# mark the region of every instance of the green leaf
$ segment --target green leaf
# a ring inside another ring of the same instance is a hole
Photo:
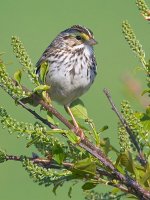
[[[37,103],[37,101],[33,99],[32,93],[31,96],[24,98],[21,99],[21,100],[24,104],[28,104],[27,103],[35,107],[39,105],[39,103]]]
[[[86,182],[82,187],[83,190],[90,190],[94,188],[95,186],[96,188],[96,184],[92,182]]]
[[[38,136],[36,137],[32,140],[27,143],[26,146],[28,149],[31,145],[35,144],[35,142],[41,137]]]
[[[101,144],[103,148],[106,155],[112,150],[110,142],[110,139],[108,138],[103,138],[105,139],[101,140]]]
[[[116,194],[120,192],[120,189],[118,188],[113,188],[111,192],[112,194]]]
[[[59,129],[51,129],[46,132],[48,135],[57,134],[64,134],[68,131],[66,131],[62,129],[63,130]]]
[[[79,142],[80,141],[80,137],[76,136],[74,132],[70,131],[68,131],[67,130],[66,135],[71,142],[75,144]]]
[[[48,111],[47,112],[47,119],[50,123],[55,124],[52,113]]]
[[[144,184],[144,185],[148,187],[148,180],[150,184],[150,166],[148,166],[146,171],[142,177],[142,180],[140,182]]]
[[[45,91],[50,89],[50,86],[46,85],[41,85],[37,86],[36,88],[34,88],[33,92],[40,92]]]
[[[40,137],[38,136],[34,138],[26,144],[27,149],[28,148],[32,145],[36,143],[36,141],[38,141]]]
[[[108,129],[108,125],[103,126],[100,130],[100,132],[103,132]]]
[[[145,89],[142,93],[141,95],[143,96],[144,94],[149,93],[150,93],[150,89]]]
[[[68,197],[70,197],[71,199],[72,195],[71,197],[72,189],[73,189],[71,185],[68,192]]]
[[[73,188],[77,183],[78,182],[76,182],[71,185],[73,186],[70,186],[68,193],[68,195],[71,199],[72,196],[71,195]]]
[[[0,163],[2,163],[6,161],[6,153],[2,150],[0,148]]]
[[[61,180],[54,183],[54,185],[53,190],[52,190],[55,195],[56,195],[56,191],[58,188],[58,187],[62,186],[62,181]]]
[[[150,117],[149,119],[145,120],[147,119],[141,121],[142,124],[145,130],[150,131]]]
[[[135,113],[136,117],[139,118],[145,130],[146,130],[150,131],[150,105],[148,108],[147,106],[146,113],[142,113],[138,112]]]
[[[63,151],[63,148],[61,147],[59,146],[61,145],[55,144],[52,150],[53,159],[59,164],[61,164],[63,161],[65,157],[65,155]]]
[[[75,100],[72,104],[71,102],[70,108],[72,112],[72,113],[74,116],[75,117],[82,119],[87,119],[88,117],[87,111],[85,107],[83,102],[79,99]]]
[[[127,194],[126,197],[127,199],[136,200],[137,200],[137,196],[136,198],[135,196],[131,194]]]
[[[118,156],[119,151],[113,146],[111,145],[110,140],[109,138],[105,138],[100,140],[100,145],[103,149],[103,151],[104,151],[106,155],[111,151],[114,151]]]
[[[146,113],[149,118],[150,118],[150,106],[148,106],[146,110]]]
[[[75,164],[73,170],[73,172],[82,176],[84,175],[82,174],[87,174],[87,173],[93,176],[96,174],[96,166],[95,162],[90,159],[92,158],[87,158],[82,160],[81,160],[76,163]]]
[[[41,64],[40,69],[40,78],[43,84],[44,83],[45,85],[46,75],[48,71],[48,64],[49,63],[45,62]]]
[[[121,153],[118,157],[116,163],[116,167],[119,163],[126,168],[126,170],[134,174],[135,174],[134,167],[134,165],[131,153],[129,152],[123,152],[125,153]]]
[[[78,126],[83,130],[87,131],[90,130],[86,127],[84,122],[82,123],[83,122],[78,122]],[[70,120],[68,120],[71,124],[73,122],[71,118]]]
[[[22,74],[21,70],[19,70],[14,73],[14,78],[17,82],[19,85],[21,80]]]
[[[42,98],[44,101],[45,102],[48,104],[51,104],[51,100],[47,92],[46,91],[42,91],[41,96],[42,94]]]

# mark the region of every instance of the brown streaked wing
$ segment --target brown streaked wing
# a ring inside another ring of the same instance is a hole
[[[39,72],[40,67],[42,63],[46,61],[50,56],[51,54],[54,50],[55,49],[51,47],[53,46],[49,45],[40,58],[36,64],[37,69],[36,70],[36,74],[40,73]]]

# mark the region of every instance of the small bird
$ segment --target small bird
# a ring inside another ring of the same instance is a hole
[[[96,61],[94,53],[93,45],[97,44],[96,40],[94,39],[93,32],[89,29],[83,26],[79,25],[73,25],[72,27],[65,30],[60,33],[52,42],[47,48],[44,52],[39,60],[36,65],[37,69],[36,72],[39,76],[40,72],[40,68],[43,62],[48,62],[48,68],[47,73],[45,79],[45,83],[50,86],[48,93],[51,99],[63,105],[70,115],[73,121],[74,127],[79,128],[77,123],[69,107],[72,102],[82,95],[89,89],[93,82],[95,78],[96,74]]]

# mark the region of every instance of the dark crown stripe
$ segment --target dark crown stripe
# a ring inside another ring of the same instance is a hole
[[[70,28],[72,29],[79,30],[77,31],[82,32],[88,35],[90,36],[88,37],[93,37],[93,32],[89,29],[80,25],[74,25]]]

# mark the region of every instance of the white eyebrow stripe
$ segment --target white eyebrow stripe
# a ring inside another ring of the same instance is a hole
[[[87,31],[89,36],[92,37],[93,37],[93,36],[89,30],[90,29],[88,29],[85,27],[83,28]]]
[[[91,34],[89,30],[87,29],[86,29],[89,35],[90,37],[91,35]]]

